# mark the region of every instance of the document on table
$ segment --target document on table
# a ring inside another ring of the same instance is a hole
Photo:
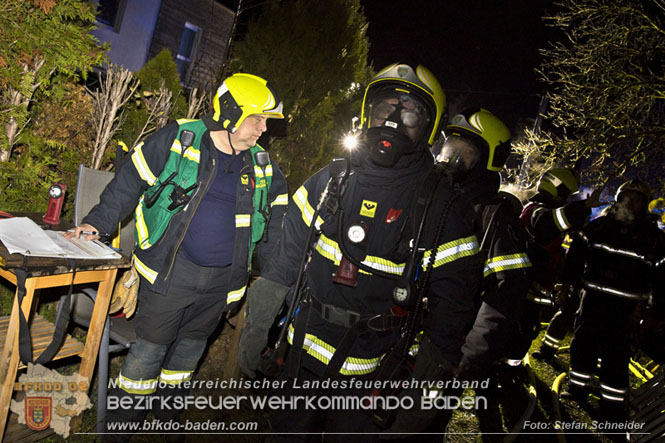
[[[114,259],[121,258],[120,254],[97,240],[89,241],[74,238],[70,239],[65,238],[62,231],[53,231],[43,230],[33,221],[25,216],[0,220],[0,239],[10,253],[17,253],[28,256],[81,259]]]

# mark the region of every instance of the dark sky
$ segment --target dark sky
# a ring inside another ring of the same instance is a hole
[[[361,0],[369,23],[370,59],[376,69],[397,61],[413,65],[424,64],[436,74],[448,96],[450,112],[456,112],[467,106],[483,106],[504,120],[512,129],[520,118],[534,118],[538,112],[539,96],[545,86],[536,80],[534,69],[540,63],[539,48],[545,47],[553,31],[545,26],[541,18],[552,2],[548,0],[466,0],[462,1],[440,0],[417,0],[413,2],[390,0]]]
[[[547,9],[552,9],[552,0],[361,0],[368,23],[368,36],[370,43],[370,61],[376,70],[397,61],[411,65],[424,64],[437,75],[447,95],[450,114],[471,106],[484,106],[503,120],[513,129],[520,119],[533,118],[537,115],[540,98],[545,86],[536,80],[534,69],[540,62],[539,49],[544,47],[555,32],[545,26],[541,18]],[[267,0],[243,0],[243,7],[262,5]],[[217,0],[235,10],[238,0]],[[244,14],[243,22],[261,9],[253,7]]]

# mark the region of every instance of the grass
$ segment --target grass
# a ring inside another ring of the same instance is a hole
[[[479,410],[456,410],[453,414],[446,442],[457,442],[561,442],[553,427],[556,417],[552,401],[551,385],[560,374],[568,369],[569,355],[565,352],[558,355],[554,364],[531,359],[535,383],[537,402],[530,421],[548,429],[529,429],[517,434],[511,434],[529,403],[529,395],[524,380],[528,379],[525,375],[515,384],[503,383],[502,388],[476,392],[470,390],[464,391],[467,396],[483,395],[487,398],[488,408]],[[209,419],[218,422],[258,422],[258,432],[269,432],[270,428],[265,413],[244,407],[238,410],[203,411],[189,410],[182,416],[194,422],[204,422]],[[197,374],[198,380],[214,380],[221,377],[231,334],[230,328],[225,328],[215,337]],[[573,402],[561,401],[561,419],[564,423],[592,425],[593,420],[598,420],[597,399],[591,398],[587,405],[580,406]],[[96,422],[97,382],[95,378],[90,394],[93,407],[83,413],[67,441],[76,442],[94,442],[97,436],[77,434],[73,432],[95,433]],[[583,441],[606,442],[611,440],[597,431],[582,430],[575,434],[569,431],[565,435],[566,441],[572,442]],[[258,395],[257,393],[240,390],[201,391],[194,394],[217,396]],[[225,441],[252,442],[264,441],[262,435],[224,435]],[[165,441],[161,435],[134,435],[131,442],[140,443]],[[116,377],[124,360],[125,355],[117,355],[111,359],[110,377]],[[219,440],[220,435],[187,435],[187,441],[203,442]],[[68,364],[58,369],[68,375],[77,369],[77,364]],[[65,441],[56,434],[43,441],[60,442]],[[638,387],[642,382],[631,374],[632,388]],[[638,354],[637,360],[644,365],[648,359]],[[541,341],[543,332],[530,351],[535,350]]]

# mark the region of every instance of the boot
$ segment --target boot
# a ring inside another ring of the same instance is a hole
[[[531,354],[533,358],[541,361],[550,363],[554,361],[555,357],[555,351],[551,346],[541,345],[538,349]]]
[[[569,382],[566,389],[559,394],[559,398],[569,401],[574,401],[580,404],[586,403],[589,393],[589,389]]]

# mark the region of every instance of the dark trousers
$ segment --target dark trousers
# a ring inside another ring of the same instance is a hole
[[[150,290],[145,281],[141,281],[135,327],[138,339],[132,346],[119,375],[127,383],[109,391],[109,397],[131,397],[136,401],[138,396],[167,394],[173,395],[177,387],[158,390],[145,383],[135,389],[131,389],[132,382],[154,381],[156,386],[164,373],[173,374],[193,373],[204,351],[209,337],[218,325],[226,303],[227,284],[230,267],[220,268],[199,266],[178,255],[174,266],[172,279],[166,294],[160,294]],[[148,412],[142,408],[109,408],[104,422],[116,422],[141,421]],[[174,418],[176,414],[154,410],[156,416],[161,415],[163,419]],[[177,379],[168,381],[171,386],[179,384]]]
[[[629,317],[635,307],[635,302],[606,294],[589,292],[584,296],[575,326],[574,336],[571,344],[570,357],[571,355],[570,372],[571,382],[581,387],[589,387],[592,375],[597,372],[601,390],[601,401],[618,404],[622,404],[627,395],[629,383],[628,365],[630,358],[630,344]],[[600,370],[596,369],[599,357],[601,361]]]
[[[546,331],[545,337],[542,344],[551,348],[555,351],[559,349],[561,340],[565,338],[567,333],[573,329],[576,312],[579,306],[579,298],[575,296],[568,299],[553,316]]]
[[[270,410],[269,415],[270,423],[274,434],[268,441],[282,442],[299,441],[310,442],[321,441],[340,442],[353,441],[364,442],[379,441],[377,433],[381,431],[373,422],[368,414],[360,410],[333,410],[307,409],[302,401],[293,409],[287,408]],[[335,390],[327,389],[306,389],[302,387],[306,382],[322,380],[319,376],[303,367],[299,369],[298,377],[295,381],[288,378],[288,371],[293,362],[293,358],[288,358],[286,367],[279,380],[285,382],[284,388],[270,394],[287,398],[298,396],[308,398],[315,397],[348,396],[363,397],[369,392],[362,389],[339,389]],[[372,435],[354,435],[348,433],[372,433]],[[355,376],[356,380],[367,379],[367,376]]]

